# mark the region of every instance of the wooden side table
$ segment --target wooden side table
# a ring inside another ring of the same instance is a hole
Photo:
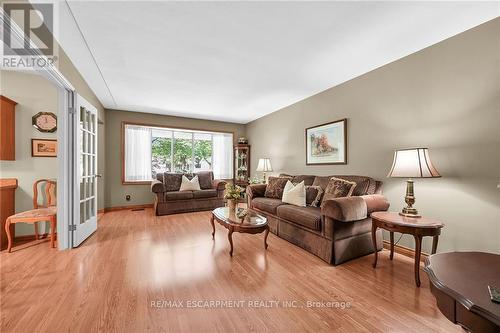
[[[484,333],[500,333],[500,305],[491,301],[487,286],[500,286],[500,255],[490,253],[474,252],[451,252],[432,255],[427,258],[424,270],[429,276],[431,291],[436,299],[438,308],[452,322],[460,325],[468,331]]]
[[[390,259],[393,260],[394,248],[394,232],[413,235],[415,240],[415,261],[414,265],[415,275],[415,282],[418,288],[420,286],[420,279],[419,275],[422,237],[427,236],[433,236],[432,254],[436,253],[438,242],[438,238],[444,225],[443,223],[437,220],[423,217],[419,218],[414,218],[402,216],[394,212],[375,212],[371,214],[372,222],[372,239],[375,250],[373,268],[376,268],[378,256],[378,253],[376,249],[376,232],[377,228],[381,228],[390,232]]]

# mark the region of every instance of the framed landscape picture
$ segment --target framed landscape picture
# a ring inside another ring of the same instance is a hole
[[[347,119],[343,119],[309,128],[305,129],[306,143],[306,165],[337,164],[347,164]]]
[[[47,139],[31,139],[32,157],[57,157],[57,140]]]

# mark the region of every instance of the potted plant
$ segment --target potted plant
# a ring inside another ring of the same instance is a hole
[[[241,196],[241,194],[243,190],[240,186],[227,183],[225,189],[225,194],[224,198],[227,199],[229,209],[233,211],[236,209],[237,203]]]

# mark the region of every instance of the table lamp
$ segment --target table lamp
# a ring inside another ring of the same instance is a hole
[[[433,165],[430,159],[428,148],[412,148],[410,149],[406,149],[396,150],[394,154],[394,158],[392,167],[387,177],[392,177],[407,178],[407,184],[405,200],[407,206],[398,214],[408,217],[420,217],[417,210],[413,205],[415,202],[413,178],[430,178],[441,177],[441,176]]]
[[[267,183],[266,177],[266,173],[268,172],[272,172],[273,170],[271,164],[271,162],[269,158],[260,158],[258,164],[256,171],[259,172],[263,172],[264,183]]]

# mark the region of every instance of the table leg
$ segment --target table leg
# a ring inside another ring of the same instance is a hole
[[[373,221],[372,223],[372,239],[374,251],[374,257],[373,268],[376,268],[378,256],[377,246],[376,237],[376,233],[377,227]]]
[[[8,246],[7,249],[9,253],[11,252],[12,244],[12,240],[11,229],[10,227],[11,223],[9,218],[7,218],[5,225],[5,229],[7,237],[8,242]]]
[[[433,236],[432,250],[431,254],[435,254],[436,253],[438,244],[438,240],[439,236],[437,235],[435,236]]]
[[[422,236],[418,235],[414,235],[415,241],[415,261],[414,265],[415,273],[415,282],[418,288],[419,286],[420,288],[420,278],[419,276],[420,264],[421,248]]]
[[[211,223],[213,231],[212,233],[212,237],[214,240],[215,232],[215,227],[214,220],[214,216],[212,215],[211,219]]]
[[[390,260],[393,260],[394,252],[394,232],[391,231],[390,234]]]
[[[229,227],[228,238],[230,245],[230,256],[234,255],[233,254],[233,243],[232,239],[233,229],[232,226],[230,229]]]
[[[265,234],[264,239],[264,243],[266,251],[268,247],[268,245],[267,240],[269,232],[269,226],[266,226]]]

